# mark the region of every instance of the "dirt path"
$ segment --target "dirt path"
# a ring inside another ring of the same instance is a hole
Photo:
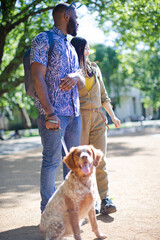
[[[160,129],[151,128],[135,134],[123,136],[108,137],[108,163],[110,186],[110,194],[118,210],[116,213],[106,216],[98,215],[97,218],[99,227],[102,232],[106,234],[108,240],[160,240]],[[11,155],[0,156],[0,240],[42,240],[38,231],[38,227],[40,216],[39,204],[40,200],[39,191],[39,178],[41,158],[41,148],[36,150],[24,151],[17,154]],[[82,239],[87,240],[96,239],[91,230],[89,223],[82,227]],[[57,176],[57,187],[62,180],[62,169],[60,166]],[[71,236],[68,240],[74,240]]]

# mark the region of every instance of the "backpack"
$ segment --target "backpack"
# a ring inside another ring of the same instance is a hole
[[[35,90],[33,81],[31,72],[30,57],[30,49],[31,51],[30,47],[27,52],[25,54],[23,58],[24,73],[25,79],[25,86],[26,94],[31,97],[35,98]],[[49,44],[50,46],[49,51],[48,58],[49,56],[50,55],[53,48],[53,37],[51,32],[49,31],[44,31],[47,33],[49,40]]]

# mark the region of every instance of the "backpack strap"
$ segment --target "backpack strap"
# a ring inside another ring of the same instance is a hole
[[[54,46],[54,42],[52,33],[49,31],[44,31],[47,33],[49,40],[49,46],[50,46],[49,48],[48,59],[50,56]]]
[[[25,81],[25,89],[28,96],[35,98],[35,93],[34,84],[32,78],[30,62],[30,48],[25,54],[23,58],[24,71]],[[49,46],[48,59],[48,63],[51,55],[51,53],[52,51],[54,46],[54,42],[52,33],[49,31],[43,31],[47,33],[49,40]]]

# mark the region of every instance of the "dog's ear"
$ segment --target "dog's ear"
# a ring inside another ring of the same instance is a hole
[[[76,167],[73,157],[75,150],[76,152],[76,147],[72,147],[70,150],[69,154],[63,158],[63,162],[67,165],[68,168],[72,170],[76,168]]]
[[[99,162],[102,158],[103,156],[103,152],[99,149],[94,148],[92,145],[89,145],[90,148],[93,154],[93,163],[95,167],[97,167],[99,163]]]

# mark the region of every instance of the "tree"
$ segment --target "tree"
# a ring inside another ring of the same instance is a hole
[[[33,0],[28,2],[27,0],[1,0],[0,11],[0,22],[1,20],[0,29],[0,81],[1,85],[0,90],[0,96],[14,88],[23,82],[22,58],[27,49],[30,47],[31,41],[36,34],[51,27],[53,25],[53,21],[51,15],[51,11],[56,4],[60,2],[59,0]],[[95,10],[102,9],[104,5],[105,1],[103,0],[98,4],[93,0],[86,1],[82,0],[80,1],[75,1],[83,4],[87,4],[92,10],[96,6]],[[64,1],[71,4],[72,0]]]
[[[131,80],[130,82],[133,82],[133,85],[137,87],[142,91],[144,96],[145,96],[144,101],[146,107],[151,106],[155,109],[159,108],[160,106],[160,54],[159,56],[160,48],[160,43],[154,51],[153,52],[150,48],[147,50],[136,51],[132,52],[132,56],[128,56],[126,59],[128,60],[127,63],[132,69],[130,76]]]
[[[108,32],[108,26],[106,23],[107,20],[111,22],[111,26],[112,30],[118,33],[118,45],[122,45],[126,44],[128,48],[129,47],[135,47],[138,43],[142,42],[149,46],[153,46],[159,40],[160,24],[160,0],[132,0],[133,1],[127,0],[117,0],[108,2],[108,7],[105,7],[100,15],[97,16],[101,27]]]
[[[108,93],[109,93],[110,96],[113,92],[115,96],[115,103],[118,104],[119,104],[119,96],[121,89],[125,87],[127,83],[126,81],[127,79],[126,74],[124,69],[122,69],[120,60],[118,55],[115,49],[110,47],[106,47],[105,45],[101,44],[96,44],[98,45],[94,45],[95,53],[91,56],[91,60],[97,62],[101,70],[103,78],[104,83]]]
[[[0,106],[7,106],[12,109],[14,109],[18,102],[20,107],[25,108],[34,116],[35,114],[33,110],[33,100],[26,96],[24,89],[24,75],[22,63],[22,58],[27,49],[30,47],[31,41],[36,34],[51,27],[53,23],[51,15],[51,11],[56,4],[62,1],[56,0],[1,0],[0,3],[0,77]],[[111,22],[111,28],[118,33],[117,43],[120,50],[124,47],[134,48],[138,43],[142,42],[143,44],[148,45],[153,52],[159,42],[160,19],[159,10],[159,0],[131,0],[102,0],[98,1],[94,0],[75,0],[79,4],[87,6],[90,12],[98,12],[97,20],[107,33],[110,30],[106,24],[107,20]],[[119,71],[121,72],[121,64],[118,64]],[[71,3],[73,0],[63,1],[65,2]],[[115,75],[113,79],[117,79]]]
[[[117,0],[115,1],[111,1],[108,3],[108,7],[104,9],[100,16],[96,17],[99,21],[101,26],[108,35],[110,30],[115,31],[117,34],[116,44],[119,57],[127,60],[121,63],[121,67],[124,69],[128,76],[128,84],[131,86],[135,86],[142,90],[144,95],[147,97],[145,103],[156,108],[160,105],[160,96],[159,92],[160,80],[160,36],[160,0],[131,0]],[[110,27],[108,27],[107,20],[110,22]],[[126,62],[125,66],[124,62]]]
[[[24,75],[22,63],[22,59],[24,54],[28,49],[34,36],[40,32],[48,29],[52,27],[53,23],[51,14],[52,10],[56,4],[63,1],[55,0],[34,0],[30,1],[26,0],[1,0],[0,3],[0,65],[0,107],[4,108],[8,106],[11,110],[17,107],[17,101],[18,103],[18,108],[26,108],[29,113],[33,116],[35,115],[33,109],[33,99],[26,96],[24,89]],[[81,4],[87,4],[93,8],[95,8],[96,2],[91,0],[89,1],[80,1]],[[72,0],[64,1],[71,4]],[[101,9],[101,2],[100,4],[99,4]]]
[[[17,86],[24,81],[23,76],[22,62],[22,58],[25,52],[30,46],[31,40],[36,34],[44,29],[44,27],[48,27],[50,23],[47,23],[48,19],[48,11],[54,7],[51,3],[53,1],[44,1],[36,0],[31,3],[26,5],[26,1],[22,0],[23,1],[9,0],[1,0],[1,15],[0,36],[1,34],[0,43],[0,83],[1,81],[0,97],[4,93],[9,91]]]
[[[113,93],[116,97],[118,103],[119,98],[119,94],[122,88],[125,89],[135,86],[134,87],[138,88],[142,92],[144,97],[143,101],[144,101],[146,107],[152,106],[155,110],[160,107],[160,57],[159,53],[160,51],[160,47],[159,43],[154,51],[150,48],[143,49],[139,50],[136,49],[131,51],[123,52],[117,51],[116,48],[107,47],[101,44],[99,44],[94,46],[95,52],[91,57],[91,60],[97,62],[101,70],[106,88],[109,94]]]

